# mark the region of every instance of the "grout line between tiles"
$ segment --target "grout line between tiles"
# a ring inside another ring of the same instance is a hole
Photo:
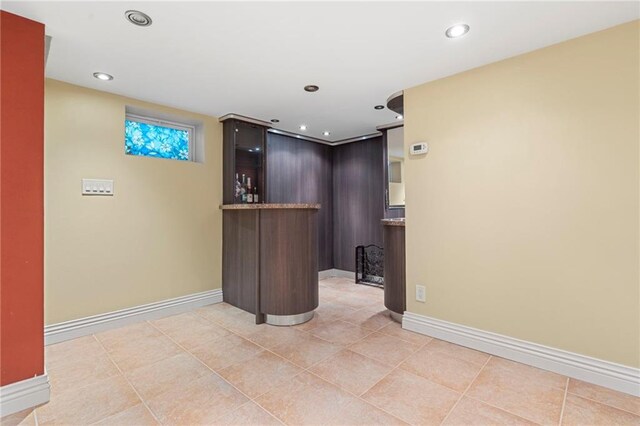
[[[566,402],[569,384],[569,378],[567,377],[565,384],[565,389],[563,399],[562,406],[559,418],[558,425],[561,425],[562,423],[564,413]]]
[[[107,356],[112,363],[116,368],[120,374],[131,388],[145,407],[156,421],[160,424],[162,424],[159,420],[155,414],[150,408],[142,397],[115,361],[111,357],[111,356],[101,341],[93,334],[91,336],[95,339],[105,352]],[[103,420],[118,414],[119,413],[115,413],[108,416],[98,420],[92,423],[93,424],[97,423]],[[126,409],[121,411],[125,411]]]
[[[485,362],[477,373],[465,389],[460,395],[460,396],[456,402],[451,408],[447,414],[443,419],[440,424],[443,424],[455,409],[463,398],[464,398],[467,392],[471,387],[481,373],[489,362],[493,356],[489,356],[489,357]]]
[[[574,396],[599,404],[604,405],[611,408],[622,411],[640,418],[640,414],[627,410],[627,409],[616,406],[611,405],[601,401],[591,398],[572,392],[568,391],[568,387],[567,385],[567,390],[565,398],[570,394],[570,395]],[[640,403],[640,397],[636,397],[638,400],[639,405]],[[570,378],[567,379],[571,380]]]

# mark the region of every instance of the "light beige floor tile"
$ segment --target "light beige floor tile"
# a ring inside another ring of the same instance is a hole
[[[102,351],[93,355],[71,356],[72,362],[57,362],[47,368],[47,372],[50,382],[52,390],[56,392],[63,392],[76,389],[78,387],[97,382],[116,375],[121,374],[109,357],[106,352]]]
[[[244,319],[251,317],[256,318],[251,314],[229,304],[223,302],[198,308],[195,313],[210,321],[217,323],[223,323],[231,321],[235,318]]]
[[[443,423],[443,425],[452,426],[485,425],[523,425],[534,426],[536,424],[527,420],[470,398],[463,397],[458,403]]]
[[[39,424],[62,424],[83,425],[93,423],[123,411],[141,402],[134,391],[122,376],[115,376],[94,384],[78,388],[72,391],[61,393],[52,392],[50,402],[37,408],[37,418]]]
[[[218,320],[217,323],[228,330],[245,338],[250,335],[255,333],[260,330],[266,328],[267,324],[261,324],[259,325],[255,323],[256,319],[255,316],[247,312],[243,312],[240,314],[234,314],[230,316],[226,316]]]
[[[441,353],[428,351],[428,348],[424,347],[416,353],[410,356],[406,361],[401,364],[401,368],[408,371],[423,377],[431,381],[463,393],[480,371],[482,366]]]
[[[578,426],[591,425],[607,425],[618,426],[633,425],[635,426],[640,425],[640,417],[625,411],[615,408],[593,401],[588,400],[572,394],[568,394],[563,414],[562,425],[574,425]]]
[[[379,332],[376,332],[348,347],[353,351],[391,366],[396,366],[418,350],[419,346]]]
[[[126,377],[138,392],[143,399],[147,400],[155,397],[177,386],[187,384],[211,373],[211,370],[205,366],[191,355],[185,352],[150,365],[139,368],[127,373]]]
[[[313,318],[311,320],[299,325],[293,326],[296,330],[305,331],[310,331],[322,325],[324,325],[338,320],[336,318],[331,316],[327,316],[316,311]]]
[[[480,373],[467,392],[469,396],[539,424],[558,424],[564,396],[564,390],[548,385],[556,381],[547,376],[529,372],[522,374],[524,369],[518,368],[504,368],[506,364],[500,362],[494,364],[493,357]]]
[[[170,391],[164,393],[148,401],[148,406],[161,423],[165,425],[198,425],[211,424],[218,418],[228,413],[246,403],[248,399],[215,373],[210,374],[183,386],[176,386]]]
[[[431,337],[403,329],[400,323],[394,321],[391,322],[379,330],[378,331],[382,333],[390,335],[417,345],[423,345],[431,341],[433,339]]]
[[[362,400],[358,399],[348,404],[345,408],[338,411],[334,417],[327,421],[327,425],[343,426],[347,425],[352,426],[394,425],[407,425],[407,423],[385,412]]]
[[[273,414],[286,424],[291,425],[320,425],[327,424],[338,412],[357,399],[352,395],[327,382],[308,373],[303,373],[258,398],[256,402]]]
[[[97,426],[149,426],[160,425],[150,412],[143,404],[139,404],[112,416],[106,418],[95,424]]]
[[[163,335],[154,337],[141,338],[133,343],[122,345],[118,345],[117,348],[109,352],[110,357],[123,372],[127,372],[141,367],[148,366],[154,363],[185,352],[168,337]]]
[[[157,337],[162,336],[161,332],[147,322],[142,322],[96,334],[95,336],[102,344],[108,352],[129,347],[135,347],[139,341],[152,337]]]
[[[262,324],[257,331],[246,336],[251,341],[265,348],[271,349],[277,346],[301,339],[306,335],[306,333],[293,327],[281,327]]]
[[[0,420],[0,425],[5,426],[36,426],[35,411],[34,409],[28,409],[10,415],[1,417]]]
[[[485,353],[461,346],[437,339],[433,339],[425,346],[429,351],[442,353],[448,356],[460,359],[481,365],[484,365],[490,357],[490,355]]]
[[[255,355],[263,350],[261,347],[237,335],[232,334],[210,341],[192,350],[191,353],[212,369],[218,371],[232,365],[243,361]]]
[[[328,321],[332,320],[336,320],[356,311],[357,309],[348,306],[340,303],[322,300],[319,306],[316,310],[316,313],[320,314],[324,319]]]
[[[342,321],[335,321],[313,329],[310,333],[315,336],[330,342],[345,345],[353,343],[365,337],[372,332],[371,330]]]
[[[240,407],[225,415],[215,420],[212,424],[221,426],[225,425],[242,426],[259,426],[282,425],[282,423],[273,416],[256,404],[252,402],[248,402]]]
[[[460,394],[440,385],[436,384],[418,376],[397,368],[388,375],[362,396],[365,400],[406,422],[416,425],[436,425],[441,423],[459,398]]]
[[[355,309],[360,309],[373,306],[378,304],[381,302],[366,295],[350,293],[342,293],[338,292],[339,294],[337,298],[331,300],[339,301],[339,303]]]
[[[266,351],[264,351],[242,362],[220,370],[219,374],[226,380],[251,398],[254,398],[288,381],[297,374],[303,370],[283,358]]]
[[[520,363],[497,357],[492,357],[487,366],[494,368],[500,368],[506,370],[512,375],[519,378],[524,381],[531,383],[535,383],[564,390],[566,388],[568,378],[558,374]]]
[[[47,369],[51,369],[59,365],[73,363],[86,359],[92,359],[99,355],[104,354],[105,351],[101,344],[92,336],[85,336],[79,338],[51,345],[45,346],[45,362]]]
[[[344,346],[333,343],[331,343],[308,334],[305,334],[298,338],[273,348],[272,351],[286,359],[303,368],[307,368],[323,360],[340,351]]]
[[[228,330],[219,325],[208,320],[193,312],[190,312],[153,321],[152,325],[159,329],[184,348],[188,350],[196,347],[211,339],[218,338],[230,334]]]
[[[370,309],[366,308],[349,314],[343,317],[343,321],[344,321],[370,329],[374,331],[378,330],[389,324],[392,321],[389,312],[385,309]]]
[[[574,379],[569,379],[569,383],[568,392],[589,399],[617,408],[630,412],[637,415],[640,415],[640,398],[599,386]]]
[[[357,395],[360,395],[370,388],[392,370],[392,367],[379,362],[349,350],[345,349],[335,355],[312,367],[310,371],[324,379],[335,384],[344,389]]]

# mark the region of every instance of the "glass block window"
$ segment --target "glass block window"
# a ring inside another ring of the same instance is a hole
[[[194,140],[195,128],[188,125],[160,120],[148,117],[127,114],[125,121],[125,154],[186,161],[192,161],[194,156]]]

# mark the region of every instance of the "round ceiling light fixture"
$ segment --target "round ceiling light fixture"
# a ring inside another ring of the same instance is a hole
[[[379,110],[380,110],[384,109],[384,105],[376,105],[375,107],[374,105],[374,109]]]
[[[330,136],[330,132],[328,131],[324,131],[323,134],[323,136]]]
[[[125,15],[126,19],[133,24],[138,26],[145,27],[152,25],[152,19],[146,14],[142,12],[135,10],[126,10]]]
[[[299,128],[301,131],[305,131],[307,130],[307,126],[303,124],[304,125],[300,125]]]
[[[445,31],[445,35],[449,38],[458,38],[463,36],[468,33],[470,29],[469,25],[460,23],[461,24],[457,24],[450,27]]]
[[[113,80],[114,77],[111,75],[106,73],[100,72],[94,72],[93,74],[94,78],[98,79],[102,81],[108,81]]]
[[[316,92],[319,90],[319,86],[315,85],[307,85],[303,87],[306,92],[312,92],[310,93]]]
[[[398,120],[403,120],[403,115],[397,115],[395,118]]]
[[[273,123],[278,123],[281,121],[278,119],[271,119],[270,121]]]

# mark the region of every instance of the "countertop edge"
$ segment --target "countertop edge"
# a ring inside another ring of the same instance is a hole
[[[381,221],[383,226],[396,226],[405,227],[405,220],[402,220],[390,218],[388,219],[382,219]]]
[[[320,209],[321,205],[319,204],[305,204],[283,203],[260,203],[256,204],[226,204],[220,205],[220,209],[225,210],[249,210],[272,209]]]

